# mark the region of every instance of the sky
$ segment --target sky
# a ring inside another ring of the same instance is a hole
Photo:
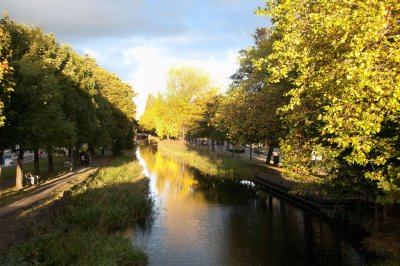
[[[0,0],[0,11],[7,11],[12,20],[30,25],[38,25],[47,33],[53,32],[59,42],[71,45],[81,55],[88,54],[96,59],[99,65],[109,71],[118,75],[122,80],[131,84],[137,95],[134,100],[137,106],[138,119],[143,112],[149,92],[154,95],[165,90],[168,70],[172,67],[193,66],[207,73],[214,84],[220,86],[222,90],[230,84],[229,78],[238,67],[237,60],[239,51],[253,44],[252,35],[257,27],[271,27],[270,19],[266,17],[258,17],[254,13],[258,6],[264,6],[264,0],[111,0]]]

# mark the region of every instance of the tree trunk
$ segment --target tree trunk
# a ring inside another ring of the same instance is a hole
[[[268,151],[266,159],[266,162],[265,163],[269,165],[270,165],[270,161],[272,157],[273,148],[272,148],[268,146]]]
[[[40,171],[39,156],[39,150],[36,146],[33,151],[34,153],[34,173],[35,175],[39,175]]]
[[[75,148],[73,151],[73,170],[76,170],[76,164],[79,160],[79,148]]]
[[[252,143],[250,143],[250,161],[252,161]]]
[[[74,162],[74,157],[73,150],[70,146],[68,149],[68,156],[70,160],[70,171],[74,171],[75,167]]]
[[[2,171],[3,163],[4,149],[0,149],[0,180],[2,177]]]
[[[18,189],[22,189],[23,187],[23,170],[22,168],[24,151],[21,149],[19,152],[17,161],[16,172],[16,188]]]
[[[95,147],[93,145],[89,144],[88,147],[88,149],[91,155],[96,155]]]
[[[52,148],[50,147],[47,148],[48,158],[48,172],[54,172],[54,165],[53,161]]]

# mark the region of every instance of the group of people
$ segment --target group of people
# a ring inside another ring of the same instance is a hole
[[[90,161],[90,157],[89,157],[88,153],[87,153],[83,151],[82,150],[79,154],[80,162],[81,162],[81,166],[88,166]]]

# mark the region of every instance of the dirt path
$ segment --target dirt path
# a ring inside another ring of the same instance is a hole
[[[37,215],[42,211],[53,201],[62,196],[63,192],[69,188],[85,179],[93,173],[97,171],[99,167],[96,164],[95,166],[78,169],[74,172],[67,173],[56,178],[47,181],[39,185],[30,192],[14,200],[12,200],[5,206],[0,208],[0,251],[4,251],[9,246],[21,240],[25,239],[27,230],[30,224],[34,223]]]

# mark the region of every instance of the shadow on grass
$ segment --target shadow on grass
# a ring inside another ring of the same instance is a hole
[[[47,172],[48,163],[48,159],[40,159],[40,167],[41,171],[39,175],[41,181],[43,181],[57,177],[67,172],[69,169],[64,166],[64,162],[68,158],[64,156],[55,156],[53,158],[54,168],[54,172]],[[4,190],[9,189],[15,187],[15,182],[16,166],[11,166],[9,167],[4,167],[2,170],[2,176],[0,180],[0,190]],[[26,173],[30,172],[34,172],[34,168],[33,161],[23,164],[23,171]]]
[[[110,166],[102,168],[95,174],[65,193],[63,198],[37,216],[37,222],[30,228],[29,241],[11,249],[4,255],[0,264],[5,265],[135,265],[145,265],[149,262],[146,255],[143,251],[131,246],[131,241],[123,234],[140,220],[145,219],[152,214],[153,200],[150,196],[148,180],[142,176],[140,165],[133,159],[132,154],[113,160]]]

